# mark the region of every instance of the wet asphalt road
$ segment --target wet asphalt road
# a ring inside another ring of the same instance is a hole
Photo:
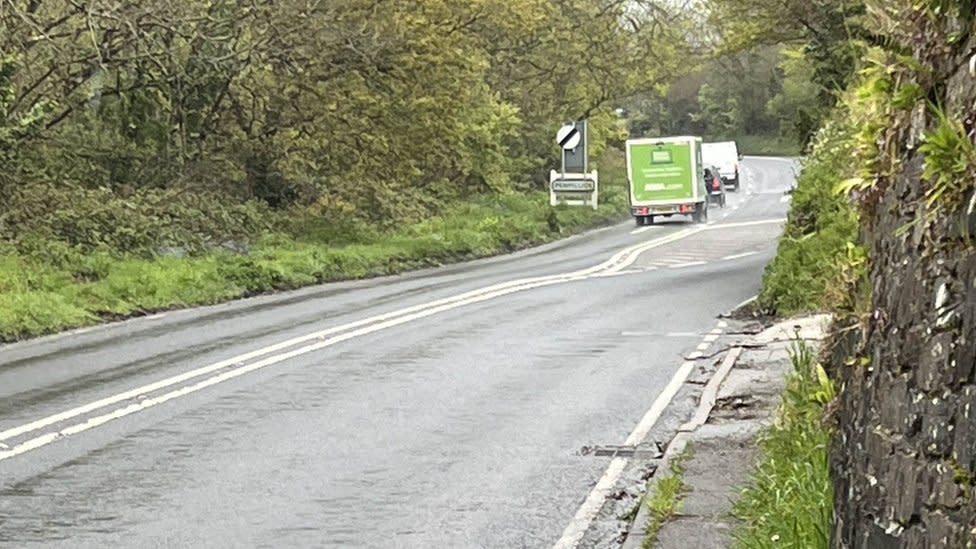
[[[791,162],[774,159],[746,159],[744,191],[730,194],[728,208],[711,210],[711,228],[643,252],[615,275],[541,280],[547,285],[475,296],[434,311],[426,304],[508,281],[577,271],[599,264],[623,248],[688,231],[692,224],[672,220],[642,231],[627,223],[519,254],[385,279],[335,284],[221,306],[178,312],[0,348],[0,444],[0,477],[0,547],[550,547],[608,464],[606,459],[578,455],[582,445],[622,443],[698,341],[679,334],[707,332],[717,316],[757,293],[763,268],[773,254],[780,225],[745,223],[783,218],[789,206],[781,198],[793,179]],[[338,333],[286,345],[260,356],[239,357],[292,338],[356,322]],[[165,385],[84,409],[76,408],[153,383]],[[174,381],[173,377],[216,364],[206,375]],[[187,389],[215,375],[227,375],[206,387]],[[262,360],[299,350],[291,356],[260,366]],[[321,348],[304,352],[305,345],[324,342]],[[21,427],[50,417],[36,429]]]

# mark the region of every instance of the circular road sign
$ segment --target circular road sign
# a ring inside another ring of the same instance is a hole
[[[574,149],[579,145],[581,138],[581,134],[574,124],[569,124],[560,128],[557,133],[556,138],[557,143],[565,150],[570,150]]]

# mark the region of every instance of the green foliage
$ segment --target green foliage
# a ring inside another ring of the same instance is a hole
[[[784,48],[780,68],[784,74],[782,91],[766,103],[767,112],[778,121],[780,135],[802,145],[807,144],[825,118],[826,109],[818,97],[823,91],[822,85],[818,83],[814,65],[802,49],[794,48]]]
[[[929,208],[937,205],[954,209],[962,205],[964,193],[972,187],[969,175],[976,164],[976,147],[968,136],[966,130],[961,122],[949,116],[943,109],[934,108],[938,126],[924,136],[924,141],[918,150],[925,156],[923,175],[930,185],[926,192],[926,197]]]
[[[660,531],[667,522],[680,512],[683,497],[687,490],[687,486],[684,481],[685,464],[693,455],[692,450],[689,446],[680,454],[672,458],[669,463],[667,474],[654,483],[653,492],[646,497],[643,504],[647,506],[650,514],[643,545],[644,549],[653,549],[657,542],[657,537]]]
[[[853,131],[843,120],[843,115],[839,114],[838,119],[830,123],[821,131],[813,145],[812,153],[804,167],[793,195],[792,206],[785,232],[780,242],[777,255],[766,270],[758,305],[765,310],[785,315],[806,311],[816,311],[832,307],[824,298],[841,282],[850,263],[849,246],[858,238],[858,217],[849,196],[834,191],[840,179],[858,169],[851,162],[854,148]],[[864,272],[864,264],[858,264],[858,272]]]
[[[312,3],[289,0],[271,5],[240,0],[190,1],[173,3],[97,3],[86,11],[69,4],[12,3],[0,12],[0,51],[17,55],[0,63],[0,149],[7,149],[0,196],[38,186],[41,195],[49,189],[111,191],[129,202],[135,195],[162,190],[219,197],[226,205],[258,200],[278,210],[295,211],[310,204],[337,203],[334,232],[318,223],[317,233],[348,232],[351,220],[386,226],[419,221],[471,195],[540,189],[557,153],[551,133],[564,122],[588,117],[592,126],[591,149],[597,156],[616,133],[615,102],[656,84],[680,63],[685,38],[681,12],[666,4],[647,3],[642,10],[600,0],[572,0],[556,3],[540,0],[406,0],[378,9],[372,0],[346,0]],[[122,241],[116,251],[133,251]]]
[[[737,134],[743,127],[740,108],[737,98],[706,82],[699,90],[698,101],[700,112],[691,114],[692,121],[701,122],[704,135],[723,136]]]
[[[778,48],[765,48],[760,50],[716,57],[691,56],[668,85],[637,95],[624,103],[628,116],[631,134],[635,136],[692,134],[701,135],[709,139],[736,138],[747,133],[767,137],[776,136],[779,122],[767,112],[767,103],[782,90],[783,80],[777,66]]]
[[[126,197],[105,188],[90,189],[72,185],[32,185],[14,190],[0,216],[0,239],[14,243],[23,254],[50,260],[50,254],[81,253],[104,249],[152,256],[169,248],[182,253],[198,253],[227,244],[244,244],[253,235],[268,229],[271,217],[265,206],[255,202],[227,205],[220,197],[202,192],[190,193],[166,190],[149,190]]]
[[[833,492],[829,474],[829,451],[830,433],[823,423],[825,408],[837,394],[834,384],[815,361],[810,348],[799,342],[791,353],[795,374],[790,377],[776,423],[763,434],[759,443],[761,456],[750,487],[745,490],[732,511],[741,525],[735,534],[737,547],[744,549],[781,548],[804,549],[828,548],[833,504]]]
[[[803,152],[796,139],[771,136],[753,135],[738,135],[735,138],[739,152],[744,155],[789,157],[799,157]]]
[[[628,212],[623,155],[620,150],[610,150],[597,163],[601,176],[601,208],[597,211],[581,208],[550,208],[547,193],[499,193],[456,203],[424,221],[383,231],[371,226],[354,224],[336,232],[305,231],[307,220],[281,225],[295,234],[269,233],[253,242],[246,254],[205,247],[190,257],[120,254],[103,246],[91,249],[45,238],[21,238],[16,245],[0,245],[0,341],[7,341],[123,317],[188,306],[218,303],[229,299],[331,281],[378,276],[516,250],[550,241],[590,227],[616,222]],[[174,231],[195,235],[207,234],[206,229],[178,226]],[[141,216],[146,211],[125,207],[108,210]],[[160,242],[150,232],[144,233],[153,246]],[[101,240],[112,239],[118,235],[98,233]],[[195,219],[193,215],[175,216],[183,222]],[[325,204],[326,211],[341,207]]]

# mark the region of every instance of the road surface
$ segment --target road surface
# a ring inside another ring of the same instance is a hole
[[[707,227],[676,220],[645,228],[624,224],[518,254],[385,279],[334,284],[219,306],[172,313],[0,347],[0,547],[553,547],[606,470],[608,459],[579,455],[586,444],[618,444],[636,435],[647,412],[721,314],[756,293],[788,208],[782,192],[793,182],[792,162],[779,159],[746,159],[744,190],[731,194],[725,210],[713,209]]]

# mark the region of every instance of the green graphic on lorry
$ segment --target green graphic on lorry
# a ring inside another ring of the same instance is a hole
[[[671,200],[687,200],[696,195],[694,186],[696,178],[692,171],[697,162],[692,161],[692,147],[690,143],[663,143],[632,145],[630,151],[630,165],[632,192],[637,202]]]

